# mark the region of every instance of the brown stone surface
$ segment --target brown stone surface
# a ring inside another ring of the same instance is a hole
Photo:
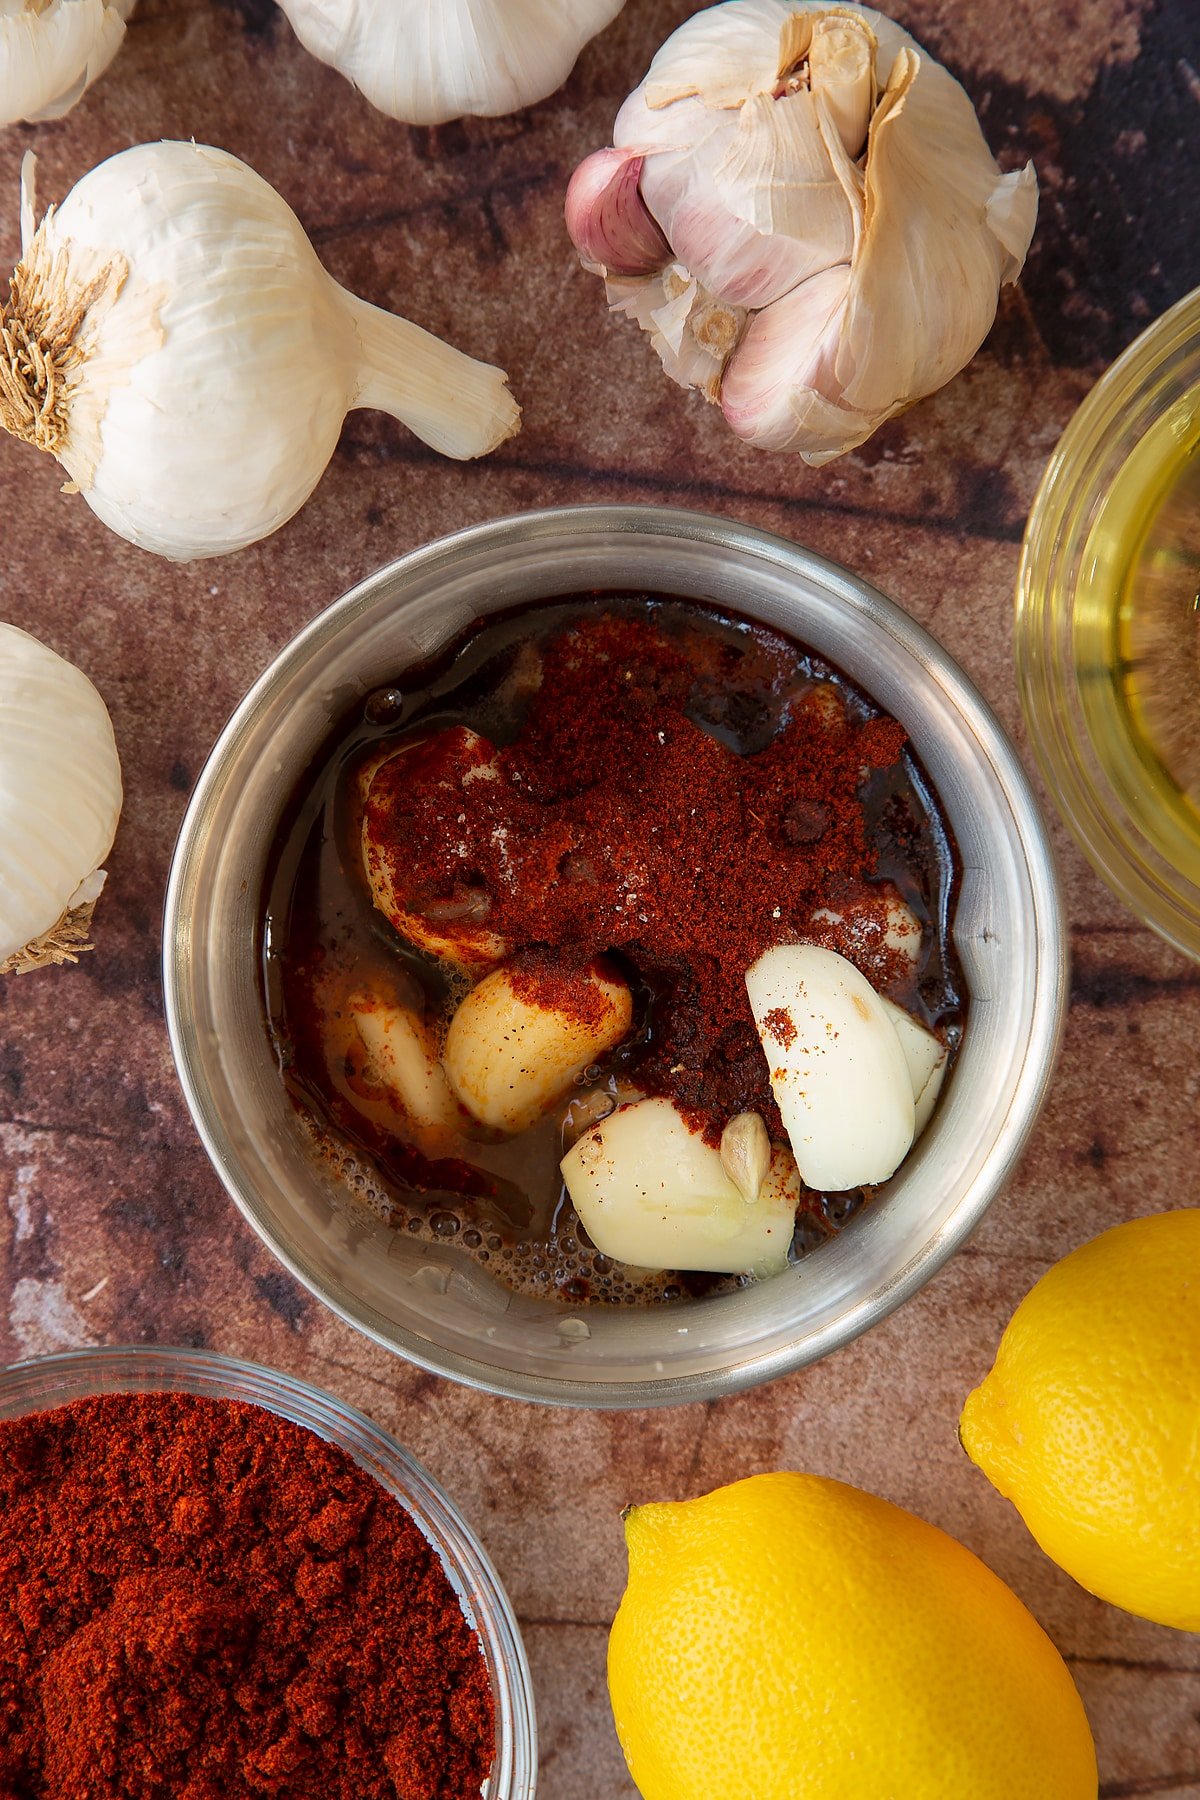
[[[339,279],[508,368],[525,407],[525,431],[488,463],[463,468],[440,461],[379,415],[352,416],[329,471],[303,515],[266,544],[223,561],[174,568],[119,542],[29,449],[0,443],[3,526],[0,615],[39,634],[86,669],[109,701],[124,759],[128,797],[92,956],[75,969],[0,983],[0,1356],[14,1359],[81,1344],[138,1341],[204,1345],[278,1365],[332,1389],[394,1431],[451,1490],[490,1547],[524,1623],[540,1709],[544,1800],[630,1795],[604,1701],[604,1635],[624,1580],[618,1510],[627,1500],[692,1494],[753,1470],[792,1465],[835,1474],[897,1500],[960,1536],[1021,1593],[1068,1658],[1099,1740],[1103,1796],[1200,1796],[1200,1640],[1136,1621],[1087,1596],[1049,1563],[955,1442],[955,1421],[1013,1306],[1049,1262],[1101,1228],[1139,1212],[1196,1201],[1200,973],[1122,912],[1057,826],[1075,952],[1073,1002],[1060,1073],[1023,1165],[971,1243],[900,1313],[820,1366],[731,1401],[628,1417],[544,1411],[471,1393],[412,1370],[343,1326],[281,1271],[227,1202],[194,1136],[176,1084],[160,1010],[159,923],[167,863],[188,790],[222,721],[266,661],[316,611],[369,570],[441,532],[532,505],[607,500],[689,503],[780,531],[867,574],[939,635],[1021,736],[1009,652],[1011,595],[1023,520],[1050,448],[1101,363],[1198,279],[1195,182],[1200,100],[1195,0],[1090,0],[1048,9],[1035,0],[905,0],[900,16],[964,78],[1007,165],[1035,155],[1043,180],[1043,217],[1025,280],[967,374],[845,460],[819,472],[736,445],[715,414],[667,383],[634,328],[606,316],[598,285],[579,271],[559,221],[564,182],[577,157],[606,140],[614,110],[667,30],[693,10],[684,0],[633,0],[558,97],[515,119],[414,132],[378,117],[333,73],[307,58],[268,0],[142,0],[121,59],[66,122],[0,134],[0,257],[15,256],[20,153],[36,144],[43,198],[58,197],[99,158],[147,137],[196,136],[242,155],[289,198]]]

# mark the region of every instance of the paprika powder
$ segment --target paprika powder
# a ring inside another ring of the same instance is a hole
[[[483,1653],[434,1550],[410,1515],[345,1453],[312,1433],[258,1406],[173,1393],[101,1395],[0,1424],[0,1791],[3,1800],[373,1800],[477,1800],[494,1758],[493,1703]]]

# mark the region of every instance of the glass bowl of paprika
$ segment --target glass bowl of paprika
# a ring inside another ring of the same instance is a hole
[[[0,1647],[0,1687],[15,1708],[0,1739],[0,1787],[22,1791],[36,1776],[54,1793],[80,1792],[91,1759],[101,1758],[118,1791],[185,1791],[200,1800],[284,1781],[288,1791],[351,1796],[402,1789],[435,1800],[534,1800],[538,1752],[530,1675],[517,1624],[494,1569],[452,1502],[413,1459],[370,1421],[327,1393],[279,1372],[202,1350],[120,1346],[51,1355],[0,1371],[0,1505],[7,1531],[0,1566],[0,1616],[19,1615],[22,1659],[9,1665]],[[378,1489],[399,1504],[380,1508]]]
[[[504,1395],[571,1405],[633,1407],[720,1397],[811,1361],[863,1332],[926,1282],[980,1220],[1025,1145],[1053,1071],[1066,1003],[1066,942],[1057,879],[1043,821],[1014,749],[982,698],[945,651],[904,612],[847,570],[775,536],[713,517],[660,508],[586,507],[533,513],[466,530],[414,552],[372,576],[317,617],[270,666],[235,713],[200,777],[181,830],[168,890],[164,939],[166,1014],[181,1083],[199,1133],[232,1198],[285,1266],[346,1320],[422,1367]],[[830,1239],[778,1273],[727,1291],[639,1305],[516,1291],[468,1255],[452,1233],[400,1221],[333,1161],[318,1156],[283,1076],[265,1005],[272,842],[348,707],[362,707],[491,616],[559,597],[633,593],[696,602],[787,637],[837,671],[903,729],[957,844],[958,862],[946,926],[966,987],[966,1022],[952,1069],[928,1127],[883,1190]]]

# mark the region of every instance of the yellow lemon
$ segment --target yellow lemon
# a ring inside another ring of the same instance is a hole
[[[625,1515],[630,1578],[609,1638],[609,1686],[616,1727],[631,1774],[645,1800],[1015,1800],[1095,1800],[1098,1778],[1093,1744],[1081,1701],[1057,1650],[1016,1596],[969,1551],[941,1531],[886,1501],[831,1479],[793,1473],[755,1475],[692,1501],[641,1506]]]
[[[1020,1304],[1002,1338],[993,1370],[966,1401],[959,1429],[964,1447],[1002,1494],[1013,1501],[1041,1548],[1089,1591],[1131,1612],[1181,1629],[1200,1630],[1200,1208],[1148,1216],[1119,1225],[1066,1256],[1042,1278]]]

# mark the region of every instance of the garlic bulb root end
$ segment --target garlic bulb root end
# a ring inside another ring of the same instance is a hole
[[[55,212],[52,207],[28,244],[10,279],[10,297],[0,308],[0,429],[60,458],[69,438],[71,377],[83,360],[86,339],[96,322],[118,296],[129,270],[124,258],[115,256],[84,281],[76,275],[65,252],[51,254],[46,233]]]
[[[46,967],[77,963],[80,955],[94,949],[89,933],[97,898],[91,898],[78,905],[67,908],[51,929],[25,945],[0,964],[0,976],[27,973]]]

